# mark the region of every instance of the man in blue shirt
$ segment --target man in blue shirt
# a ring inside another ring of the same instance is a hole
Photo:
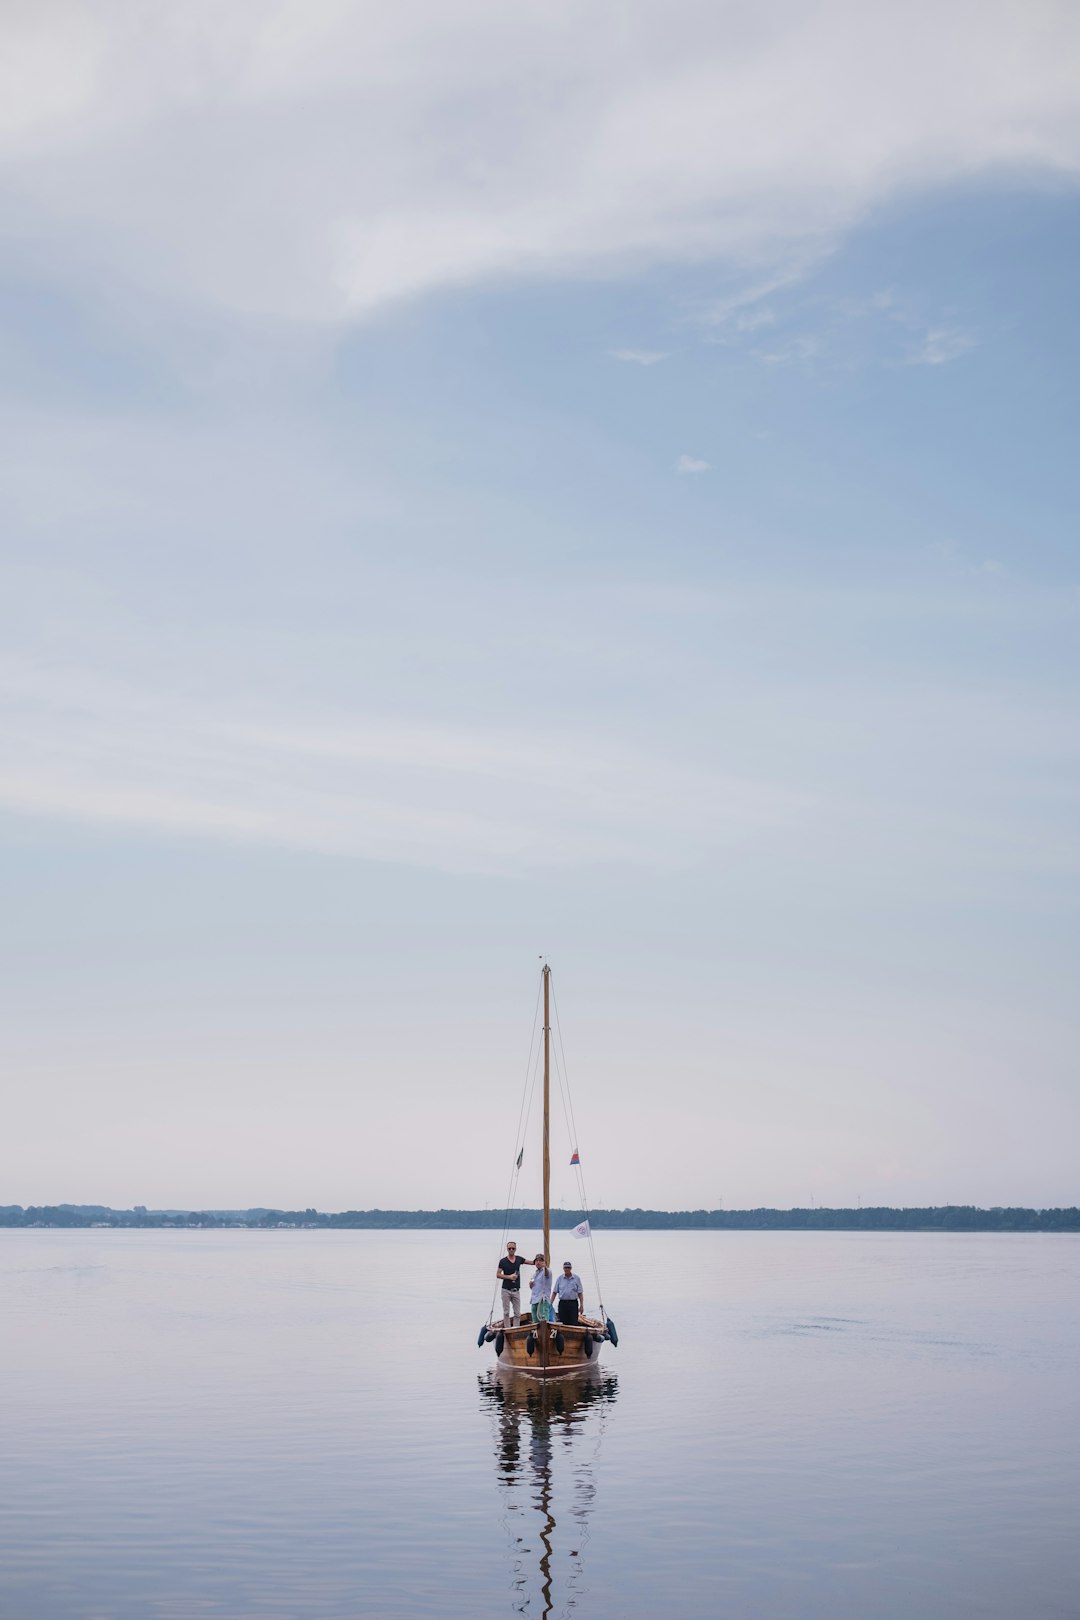
[[[556,1280],[551,1302],[557,1305],[559,1322],[566,1325],[577,1325],[579,1318],[579,1313],[584,1310],[583,1288],[579,1277],[573,1273],[571,1262],[564,1262],[562,1273]]]

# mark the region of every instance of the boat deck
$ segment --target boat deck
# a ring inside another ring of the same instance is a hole
[[[504,1331],[501,1321],[493,1321],[489,1330],[495,1334],[499,1364],[534,1377],[550,1378],[584,1370],[597,1364],[601,1343],[606,1336],[604,1323],[590,1318],[583,1318],[575,1325],[531,1321]]]

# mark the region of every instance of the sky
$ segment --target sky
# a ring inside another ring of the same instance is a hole
[[[574,1204],[568,1152],[578,1146],[592,1205],[1076,1204],[1080,592],[1076,383],[1080,350],[1080,12],[1058,3],[719,3],[267,0],[171,7],[40,2],[5,9],[0,65],[0,930],[3,964],[1,1200],[175,1207],[500,1207],[506,1195],[542,958],[552,964],[578,1133],[572,1142],[557,1109],[555,1199]],[[520,1193],[539,1198],[539,1151],[531,1133]]]

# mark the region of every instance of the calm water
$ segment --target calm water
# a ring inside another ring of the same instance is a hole
[[[574,1390],[505,1386],[492,1378],[492,1349],[475,1347],[499,1246],[491,1233],[40,1232],[0,1232],[5,1325],[0,1340],[0,1614],[11,1620],[166,1620],[461,1616],[727,1617],[731,1620],[960,1620],[961,1616],[1075,1620],[1080,1613],[1080,1559],[1075,1536],[1080,1484],[1080,1237],[603,1233],[598,1242],[606,1308],[619,1324],[620,1348],[604,1347],[599,1376]],[[585,1246],[558,1242],[576,1260],[594,1304]]]

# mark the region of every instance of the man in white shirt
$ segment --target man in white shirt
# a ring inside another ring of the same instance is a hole
[[[564,1262],[561,1276],[557,1277],[552,1295],[552,1303],[557,1305],[559,1322],[566,1325],[577,1325],[580,1313],[584,1310],[583,1287],[579,1277],[573,1273],[571,1262]]]
[[[545,1263],[544,1254],[538,1254],[534,1260],[536,1271],[532,1280],[530,1296],[531,1315],[534,1322],[550,1319],[550,1297],[552,1290],[552,1275]]]

